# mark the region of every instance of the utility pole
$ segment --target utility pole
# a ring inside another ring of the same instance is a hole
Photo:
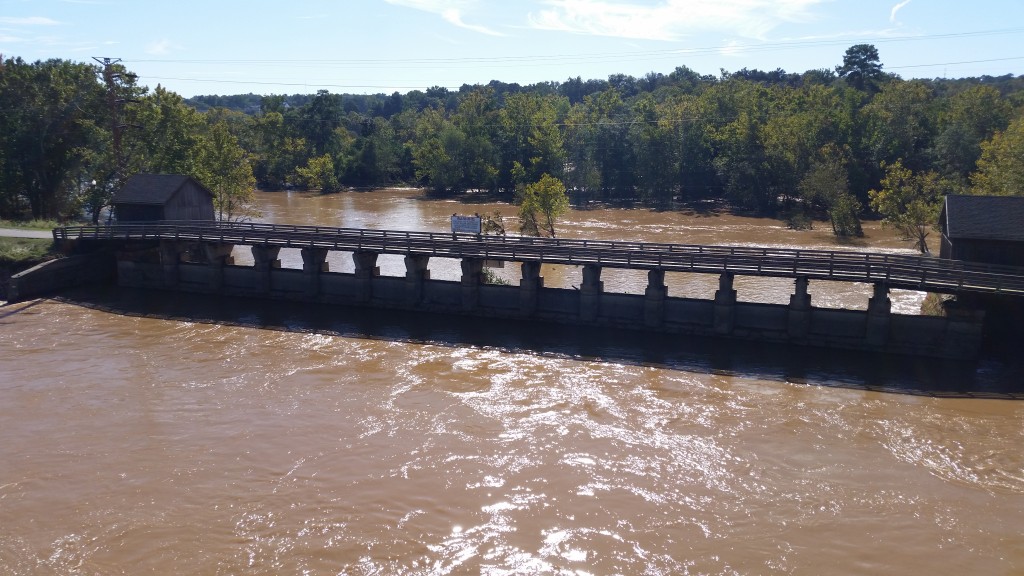
[[[117,97],[117,87],[116,80],[120,78],[120,74],[115,71],[114,65],[121,62],[121,58],[95,57],[93,59],[103,66],[103,78],[107,88],[107,102],[109,110],[115,163],[115,174],[123,176],[123,161],[121,147],[121,137],[124,126],[120,121],[120,109],[124,102]]]
[[[102,74],[107,90],[106,98],[110,120],[110,127],[112,139],[113,165],[112,171],[102,176],[101,189],[107,193],[115,187],[123,185],[123,181],[127,176],[124,156],[122,148],[122,133],[129,126],[122,122],[123,107],[125,103],[139,101],[119,95],[124,87],[120,82],[126,79],[133,81],[137,77],[131,73],[122,74],[115,65],[121,62],[121,58],[99,57],[92,58],[103,66]],[[97,190],[92,190],[96,203],[93,207],[93,222],[97,221],[101,208],[100,203],[105,205],[109,200],[105,194],[96,195]],[[95,180],[92,188],[96,188]]]

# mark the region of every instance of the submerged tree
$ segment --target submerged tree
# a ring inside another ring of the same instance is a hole
[[[309,188],[319,189],[321,193],[328,193],[337,191],[339,187],[333,160],[329,154],[324,154],[317,157],[311,158],[306,166],[297,169],[298,174]]]
[[[212,126],[205,159],[209,171],[201,178],[214,195],[214,205],[220,220],[235,220],[257,215],[257,210],[252,206],[256,182],[244,151],[238,145],[237,139],[228,132],[227,126],[223,121]]]
[[[858,215],[861,209],[861,205],[849,190],[849,183],[846,153],[836,145],[830,144],[823,147],[813,161],[810,168],[798,186],[805,200],[822,206],[829,217],[833,232],[837,237],[864,236]]]
[[[931,172],[916,174],[903,166],[902,161],[898,160],[890,165],[883,164],[885,175],[881,182],[881,190],[869,190],[871,207],[883,216],[885,224],[894,228],[903,239],[915,241],[921,254],[929,254],[929,249],[926,241],[930,231],[937,223],[942,204],[941,181],[936,172]]]
[[[555,221],[569,209],[569,202],[564,184],[558,179],[544,173],[538,182],[525,186],[519,213],[521,233],[539,236],[544,235],[552,238],[556,237],[555,228]]]

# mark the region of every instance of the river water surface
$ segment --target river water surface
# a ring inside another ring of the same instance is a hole
[[[866,358],[834,362],[821,351],[791,351],[798,364],[704,342],[650,342],[626,333],[594,334],[526,325],[429,322],[395,315],[127,294],[119,306],[107,297],[35,301],[0,307],[0,574],[1021,574],[1024,564],[1024,406],[1013,394],[988,394],[986,374],[1003,370],[993,362],[935,370],[936,362]],[[601,209],[572,212],[558,231],[564,237],[677,242],[836,248],[826,229],[795,233],[772,221],[717,215]],[[415,191],[380,191],[319,197],[295,193],[260,193],[264,221],[444,232],[451,212],[515,212],[509,207],[422,200]],[[864,308],[870,291],[863,286],[811,282],[814,305]],[[787,303],[793,281],[737,278],[739,300]],[[710,296],[717,278],[668,274],[669,295]],[[605,291],[643,292],[646,276],[605,270]],[[861,249],[901,251],[906,247],[870,222]],[[546,286],[578,286],[580,270],[544,267]],[[923,295],[904,291],[893,295],[896,311],[914,312]],[[431,261],[432,277],[457,279],[457,261]],[[402,275],[402,259],[380,258],[382,274]],[[346,254],[331,254],[331,270],[352,270]],[[282,251],[285,267],[302,266],[298,253]],[[515,283],[518,269],[511,265],[495,272]],[[182,305],[208,321],[183,321]]]

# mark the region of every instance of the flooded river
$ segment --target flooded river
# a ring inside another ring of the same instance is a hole
[[[1024,560],[1024,404],[1007,392],[999,363],[951,366],[899,358],[833,358],[820,351],[772,350],[558,328],[285,305],[114,292],[60,300],[41,300],[0,307],[0,574],[1021,574]],[[773,221],[723,215],[602,209],[572,212],[558,230],[563,237],[671,242],[836,248],[827,228],[793,232]],[[444,232],[451,213],[515,212],[508,206],[424,200],[413,190],[323,195],[260,193],[263,221]],[[871,290],[862,286],[811,282],[812,302],[819,306],[864,308]],[[736,278],[739,300],[788,303],[792,280]],[[708,297],[718,285],[714,277],[668,274],[669,294]],[[643,292],[646,277],[626,271],[604,271],[605,291]],[[869,222],[866,239],[849,249],[906,250],[890,233]],[[546,286],[579,285],[579,269],[544,267]],[[921,293],[893,293],[895,311],[916,312]],[[431,261],[431,277],[458,279],[457,261]],[[382,275],[404,274],[401,258],[380,257]],[[347,254],[331,254],[331,270],[352,270]],[[284,250],[283,266],[301,267],[299,254]],[[494,271],[515,283],[519,269],[511,266]]]

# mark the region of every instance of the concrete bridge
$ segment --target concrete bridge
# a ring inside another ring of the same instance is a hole
[[[976,355],[982,338],[983,313],[972,309],[952,310],[944,317],[892,314],[888,290],[898,288],[966,296],[1016,298],[1024,296],[1024,269],[920,257],[877,253],[556,239],[219,222],[160,222],[59,228],[52,231],[56,242],[73,242],[87,252],[105,247],[117,249],[116,265],[91,263],[87,268],[116,270],[117,282],[124,286],[474,315],[497,318],[533,318],[546,321],[790,343],[804,345],[965,358]],[[866,311],[813,308],[807,282],[812,279],[873,284],[874,290]],[[794,278],[794,290],[788,306],[738,302],[732,284],[736,275]],[[669,296],[664,281],[666,272],[717,274],[720,286],[713,300]],[[603,268],[646,269],[648,281],[644,295],[607,293],[600,279]],[[584,279],[577,290],[544,288],[540,264],[581,265]],[[521,263],[519,287],[485,284],[482,273],[485,260]],[[430,280],[427,264],[434,257],[460,259],[461,281]],[[381,253],[405,256],[405,277],[380,276],[376,261]],[[329,251],[351,252],[355,273],[331,273],[325,260]],[[278,255],[281,248],[301,249],[303,270],[281,269]],[[250,246],[254,260],[253,266],[235,266],[230,256],[235,246]]]
[[[862,252],[627,242],[418,232],[225,222],[152,223],[58,228],[53,233],[55,241],[65,241],[71,239],[139,241],[149,240],[325,250],[413,256],[529,262],[597,267],[592,272],[599,273],[599,268],[623,268],[670,272],[689,272],[814,279],[880,284],[886,287],[949,294],[973,293],[1024,296],[1024,269],[925,257]]]

